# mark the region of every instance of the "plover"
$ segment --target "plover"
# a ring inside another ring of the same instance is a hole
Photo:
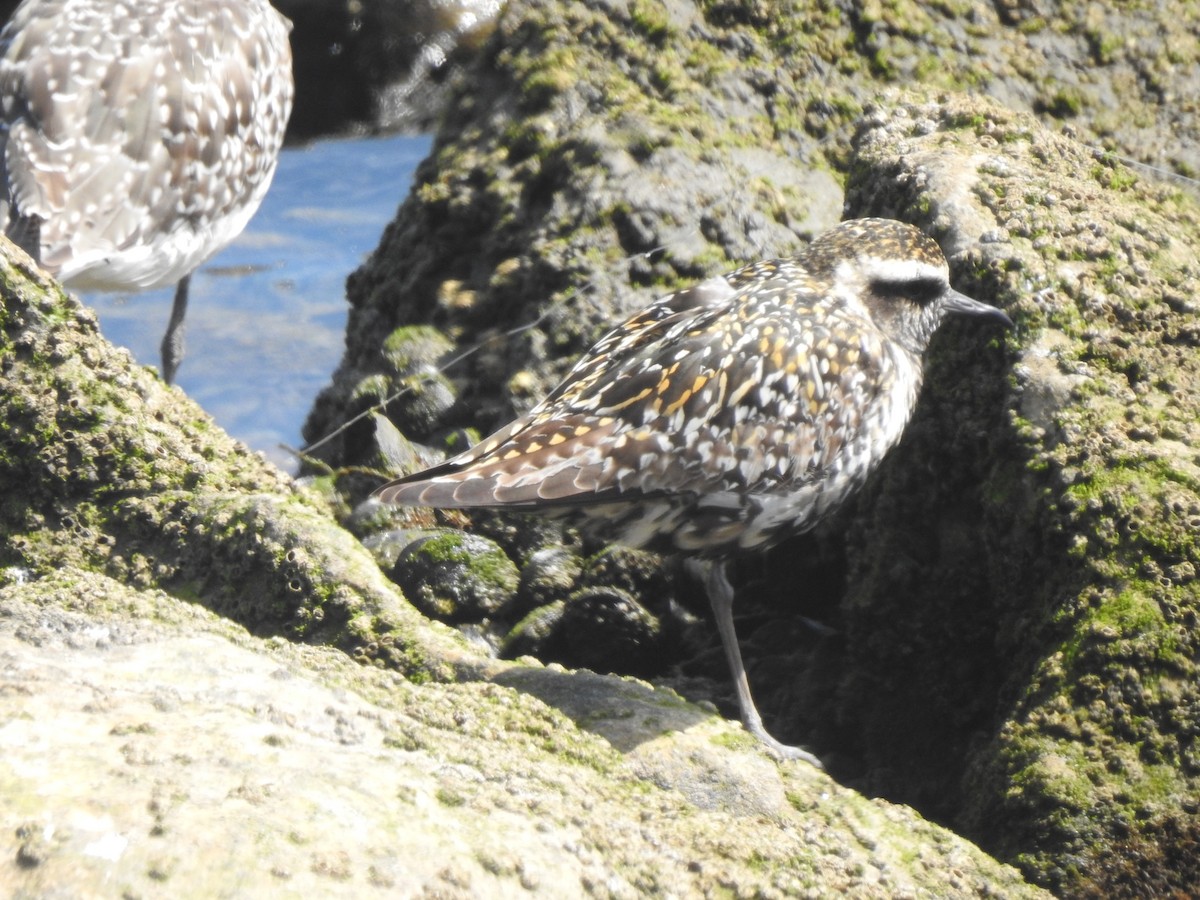
[[[191,272],[241,233],[265,195],[274,174],[294,94],[288,21],[263,0],[24,0],[0,34],[0,219],[4,232],[65,285],[77,290],[132,291],[177,284],[173,308],[161,349],[164,380],[171,383],[183,354],[183,327]]]
[[[765,548],[816,525],[856,491],[900,438],[916,403],[923,376],[923,352],[947,315],[969,314],[1012,325],[1005,313],[950,289],[946,259],[935,242],[914,226],[876,218],[846,221],[816,239],[796,257],[759,262],[666,296],[624,322],[598,341],[542,403],[480,443],[436,467],[390,482],[375,493],[384,502],[437,507],[505,507],[561,515],[601,540],[688,556],[705,581],[746,728],[778,755],[821,764],[811,753],[778,742],[765,730],[750,692],[732,618],[733,591],[724,568],[731,555]]]

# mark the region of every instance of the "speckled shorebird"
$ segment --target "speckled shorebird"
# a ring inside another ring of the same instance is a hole
[[[164,379],[171,383],[183,355],[183,325],[191,273],[241,232],[263,199],[273,176],[294,96],[288,22],[264,0],[24,0],[0,34],[0,179],[0,220],[6,233],[66,286],[79,290],[134,291],[177,284],[173,308],[161,350]]]
[[[664,297],[603,337],[540,405],[471,449],[435,467],[392,482],[376,491],[381,501],[438,507],[506,507],[566,515],[590,534],[627,545],[687,554],[706,583],[746,728],[781,756],[820,763],[808,752],[781,744],[765,731],[751,695],[732,620],[733,593],[724,565],[729,555],[764,548],[815,525],[852,495],[898,440],[911,416],[923,378],[923,354],[934,332],[950,313],[973,314],[1012,324],[1003,312],[950,289],[947,263],[936,243],[913,226],[884,218],[847,221],[821,236],[796,258],[762,261]]]

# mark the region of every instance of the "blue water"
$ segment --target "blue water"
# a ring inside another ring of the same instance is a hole
[[[429,137],[395,136],[324,142],[283,152],[271,190],[243,234],[193,275],[187,320],[186,355],[176,380],[228,432],[290,471],[296,469],[295,457],[284,448],[300,447],[300,428],[316,394],[328,381],[342,354],[347,308],[344,297],[344,280],[378,244],[382,231],[408,192],[416,165],[429,153]],[[140,363],[158,368],[160,343],[170,311],[173,288],[128,296],[92,294],[83,299],[97,311],[104,335],[113,343],[128,348]]]

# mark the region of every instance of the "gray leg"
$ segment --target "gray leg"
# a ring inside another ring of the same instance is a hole
[[[163,380],[169,385],[174,382],[175,375],[184,355],[184,331],[183,326],[187,308],[190,274],[178,282],[169,323],[160,348]]]
[[[734,592],[726,574],[724,561],[713,562],[691,559],[685,565],[693,575],[704,582],[715,616],[729,668],[733,679],[744,727],[764,744],[770,752],[782,758],[803,760],[823,770],[823,765],[814,755],[800,748],[782,744],[766,731],[752,697],[735,630],[732,614]]]

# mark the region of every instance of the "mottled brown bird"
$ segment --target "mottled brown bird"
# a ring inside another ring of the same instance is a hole
[[[814,526],[852,495],[898,440],[912,413],[922,381],[923,354],[936,329],[950,313],[978,315],[1011,325],[1005,313],[950,289],[947,264],[937,244],[913,226],[887,219],[849,220],[825,233],[796,257],[759,262],[664,297],[601,338],[543,403],[470,449],[431,469],[393,481],[375,492],[384,502],[437,507],[505,507],[562,515],[599,539],[691,556],[692,569],[702,572],[734,681],[744,726],[779,755],[820,764],[811,753],[781,744],[765,731],[749,690],[731,615],[733,593],[724,565],[732,554],[761,549]]]
[[[65,285],[76,290],[135,291],[177,284],[173,309],[162,347],[163,377],[170,384],[183,355],[183,326],[191,273],[236,237],[256,211],[272,180],[294,96],[288,21],[262,0],[23,0],[0,35],[0,229]]]

